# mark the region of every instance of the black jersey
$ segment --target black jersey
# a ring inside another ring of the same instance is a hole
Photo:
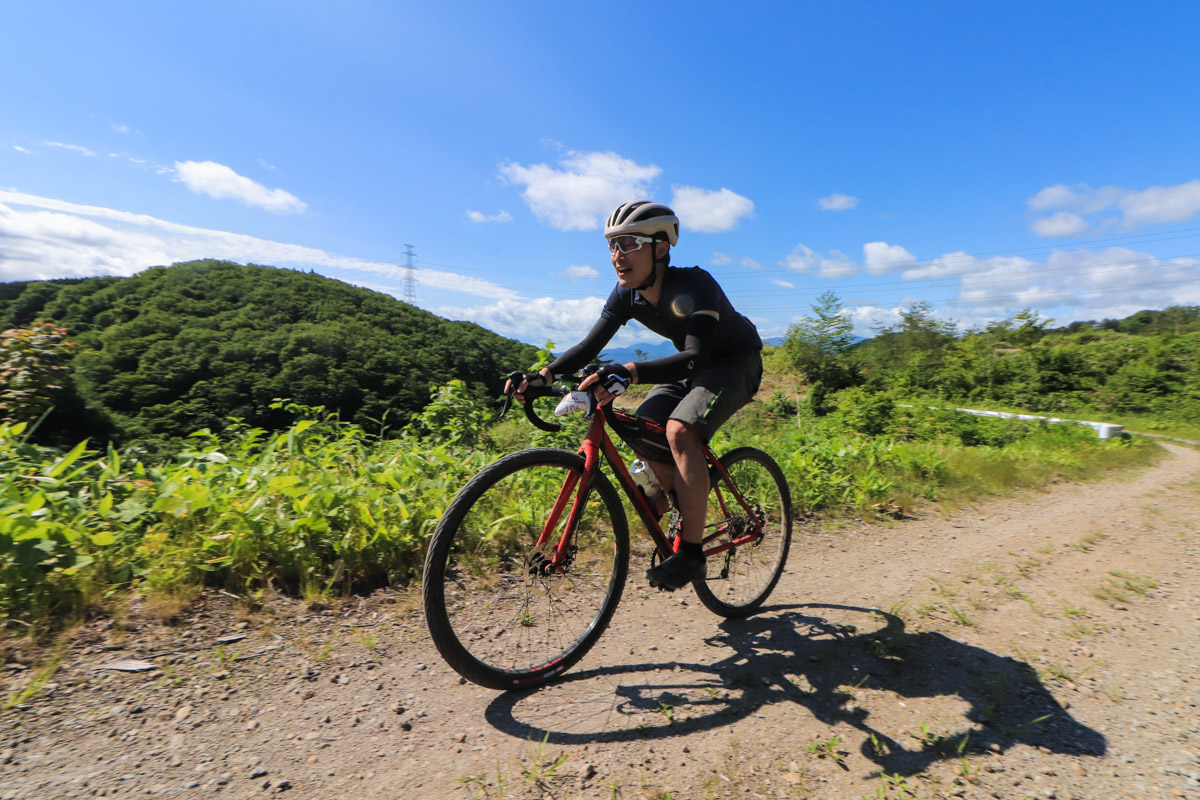
[[[645,383],[661,383],[689,378],[710,362],[723,361],[743,362],[750,358],[757,358],[763,344],[754,324],[735,311],[716,280],[700,267],[686,268],[667,267],[657,307],[645,301],[636,290],[615,286],[601,312],[601,317],[582,341],[562,354],[549,367],[556,375],[573,373],[596,357],[620,327],[631,319],[639,321],[649,329],[671,340],[679,354],[637,364],[639,381]]]
[[[689,320],[698,313],[714,316],[717,322],[715,336],[709,356],[713,360],[735,359],[762,349],[761,339],[754,325],[734,309],[716,280],[701,267],[686,268],[668,267],[665,272],[659,303],[654,306],[645,301],[637,291],[616,285],[601,311],[601,316],[623,324],[633,319],[672,341],[678,351],[685,350]]]

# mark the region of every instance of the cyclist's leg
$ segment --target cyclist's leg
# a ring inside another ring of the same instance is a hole
[[[721,362],[708,366],[690,381],[688,392],[670,413],[666,428],[676,467],[675,492],[681,514],[680,543],[678,553],[646,573],[651,584],[669,588],[677,588],[704,575],[704,558],[701,550],[710,485],[707,466],[702,455],[702,444],[738,409],[751,400],[761,379],[761,359],[753,358],[743,362]]]
[[[652,421],[661,426],[665,427],[672,411],[689,391],[689,387],[683,381],[657,385],[648,393],[635,412],[638,417]],[[667,497],[671,495],[675,488],[677,472],[674,461],[646,460]],[[660,508],[655,511],[664,512],[666,508]]]
[[[708,467],[702,451],[703,440],[699,430],[693,425],[673,418],[668,420],[666,427],[667,436],[675,461],[676,480],[674,486],[681,519],[680,536],[686,542],[697,544],[702,543],[709,486]]]

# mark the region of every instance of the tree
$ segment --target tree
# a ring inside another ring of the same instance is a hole
[[[872,380],[881,384],[890,383],[904,390],[929,390],[936,387],[938,376],[945,364],[946,349],[956,339],[956,324],[951,321],[942,321],[935,318],[933,307],[927,302],[917,302],[900,312],[900,322],[894,325],[877,327],[878,334],[865,351],[869,359]]]
[[[812,306],[813,316],[807,316],[788,328],[782,347],[788,361],[803,374],[810,385],[810,403],[816,414],[825,414],[833,409],[826,401],[827,394],[861,383],[861,374],[849,355],[854,342],[853,327],[848,311],[834,291],[827,291],[818,297]]]
[[[62,388],[66,377],[66,363],[77,348],[76,344],[66,340],[67,329],[43,322],[34,324],[29,328],[7,330],[0,334],[0,422],[33,422],[42,416],[54,403],[54,393]]]

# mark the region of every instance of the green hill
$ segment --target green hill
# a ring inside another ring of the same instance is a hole
[[[478,397],[499,395],[503,372],[529,366],[537,356],[535,348],[501,337],[474,324],[449,321],[387,296],[315,274],[262,266],[207,260],[151,268],[131,277],[0,284],[0,331],[42,320],[65,326],[81,348],[72,362],[73,385],[43,427],[50,438],[69,442],[84,436],[121,441],[152,441],[184,436],[202,427],[220,428],[230,415],[273,430],[291,418],[270,406],[277,397],[324,407],[370,429],[402,425],[428,402],[431,387],[461,378]]]

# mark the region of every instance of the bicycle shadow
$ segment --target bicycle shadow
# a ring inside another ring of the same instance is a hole
[[[838,605],[771,606],[750,619],[722,621],[719,633],[706,640],[706,646],[726,651],[715,663],[644,663],[592,669],[570,674],[547,687],[498,695],[485,710],[485,719],[498,730],[521,738],[560,744],[581,744],[686,736],[731,725],[771,703],[794,703],[825,724],[845,723],[862,732],[861,754],[889,771],[916,772],[937,760],[1005,750],[1021,742],[1057,753],[1101,756],[1107,751],[1106,737],[1074,719],[1039,682],[1036,670],[1028,664],[931,632],[908,633],[899,617],[878,610]],[[967,707],[955,731],[911,730],[921,721],[905,713],[904,732],[882,730],[885,724],[872,724],[870,711],[854,702],[858,689],[889,691],[899,700],[957,696]]]

